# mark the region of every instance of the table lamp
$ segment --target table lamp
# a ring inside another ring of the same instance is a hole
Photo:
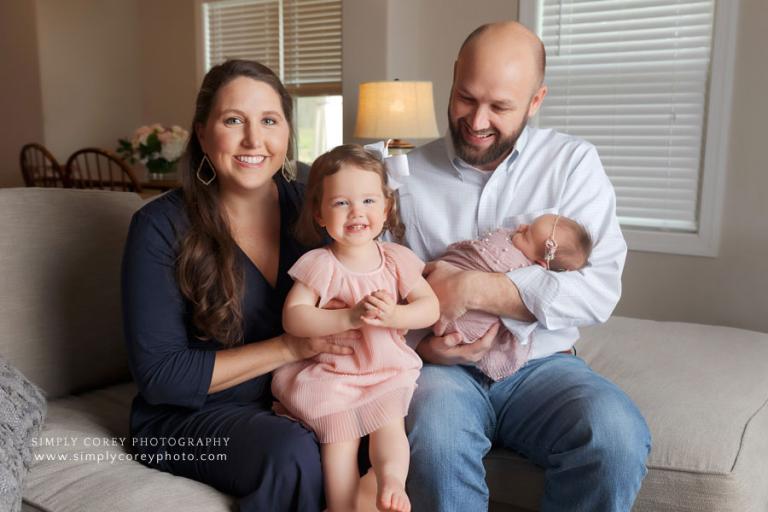
[[[354,136],[359,138],[374,139],[393,139],[388,145],[390,155],[403,154],[415,146],[403,139],[408,138],[424,139],[437,137],[438,133],[434,109],[432,83],[423,81],[395,81],[364,82],[359,85],[358,109]]]

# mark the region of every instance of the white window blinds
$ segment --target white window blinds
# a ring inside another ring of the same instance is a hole
[[[714,12],[714,0],[540,0],[540,34],[547,50],[547,83],[550,90],[539,114],[539,124],[577,135],[595,144],[616,191],[618,216],[623,226],[691,232],[698,230],[699,199]]]
[[[205,62],[206,69],[229,58],[243,58],[256,60],[271,68],[293,94],[341,94],[341,0],[223,0],[203,3]]]

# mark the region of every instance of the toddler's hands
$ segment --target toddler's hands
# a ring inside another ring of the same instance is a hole
[[[362,326],[365,322],[365,318],[372,316],[366,304],[370,296],[366,296],[361,300],[354,306],[349,309],[349,317],[351,324],[352,329],[356,329]]]
[[[362,321],[369,325],[381,327],[390,327],[395,314],[397,304],[394,298],[389,294],[383,290],[377,290],[365,298],[363,302],[367,312],[366,316],[362,317]]]

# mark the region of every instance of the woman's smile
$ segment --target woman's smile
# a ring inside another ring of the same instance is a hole
[[[267,157],[263,155],[238,155],[234,157],[239,162],[243,164],[250,165],[258,165],[264,162]]]

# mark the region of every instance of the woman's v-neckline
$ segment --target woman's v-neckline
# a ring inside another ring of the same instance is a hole
[[[269,280],[262,270],[241,246],[235,240],[235,245],[249,265],[253,268],[266,285],[273,291],[277,291],[279,287],[282,268],[283,268],[283,241],[284,237],[283,224],[284,196],[279,179],[273,179],[277,189],[278,199],[278,216],[279,228],[277,249],[278,253],[278,262],[274,286]]]

